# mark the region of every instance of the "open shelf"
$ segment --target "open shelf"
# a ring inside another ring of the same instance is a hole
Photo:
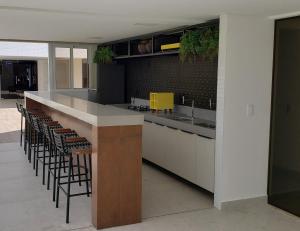
[[[116,59],[125,59],[132,58],[147,57],[155,56],[170,55],[175,55],[179,53],[179,51],[177,50],[175,51],[161,52],[153,53],[138,55],[122,56],[117,56],[113,58]]]
[[[116,57],[117,56],[128,56],[129,54],[129,46],[128,41],[123,42],[117,43],[112,45],[112,49]]]
[[[140,55],[151,54],[153,52],[152,47],[152,38],[148,38],[146,39],[141,39],[131,40],[130,43],[130,56],[135,55]]]
[[[134,58],[155,56],[170,55],[175,55],[179,53],[179,46],[180,40],[182,36],[186,31],[218,25],[219,21],[217,20],[212,20],[209,22],[200,24],[186,27],[178,28],[177,29],[160,32],[130,38],[108,43],[102,45],[107,45],[111,46],[114,53],[114,59],[123,59]],[[168,49],[162,51],[162,45],[173,45],[172,50],[169,46]]]
[[[176,50],[178,50],[178,47],[177,49],[173,49],[168,51],[162,51],[161,48],[162,45],[172,44],[176,43],[180,43],[180,39],[183,34],[183,32],[179,32],[177,33],[167,34],[163,34],[155,36],[153,40],[154,47],[153,49],[154,53],[159,52],[168,52]]]
[[[161,45],[180,42],[180,38],[183,33],[175,33],[173,34],[167,34],[169,35],[161,34],[150,38],[136,39],[127,41],[119,43],[112,44],[113,51],[115,55],[114,59],[125,59],[130,58],[147,57],[151,56],[170,55],[174,55],[179,53],[179,49],[174,49],[163,51],[161,49]]]

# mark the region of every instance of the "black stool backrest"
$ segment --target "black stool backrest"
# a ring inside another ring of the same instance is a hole
[[[43,130],[41,126],[40,125],[40,119],[36,117],[31,116],[33,126],[35,130],[41,133],[43,132]]]
[[[31,122],[31,120],[28,110],[26,108],[22,107],[22,113],[24,116],[27,122]]]
[[[57,133],[54,131],[52,131],[53,137],[53,139],[55,146],[60,152],[65,153],[65,151],[64,136],[61,134]]]
[[[42,127],[43,125],[43,130],[46,137],[50,142],[52,141],[51,136],[50,129],[49,131],[49,127],[46,123],[43,123]]]
[[[23,115],[22,109],[23,107],[23,105],[18,102],[16,102],[16,106],[18,111]]]
[[[55,141],[53,141],[53,137],[52,130],[54,129],[61,128],[63,127],[59,124],[54,125],[50,125],[50,126],[43,122],[42,124],[43,130],[44,133],[47,139],[52,143]]]

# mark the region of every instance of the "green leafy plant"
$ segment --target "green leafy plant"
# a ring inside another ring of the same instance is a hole
[[[187,60],[188,59],[189,61],[194,60],[199,56],[205,59],[213,60],[218,54],[218,50],[219,32],[218,28],[212,27],[208,27],[210,28],[205,28],[189,31],[184,34],[181,38],[180,43],[180,47],[179,51],[180,59],[183,62]]]
[[[94,60],[93,58],[94,63],[98,63],[103,64],[111,63],[112,61],[113,53],[112,49],[108,46],[104,47],[100,47],[95,51]]]

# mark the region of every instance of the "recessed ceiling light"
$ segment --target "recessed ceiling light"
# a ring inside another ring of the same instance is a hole
[[[145,26],[149,27],[161,25],[158,23],[136,23],[133,25],[138,26]]]

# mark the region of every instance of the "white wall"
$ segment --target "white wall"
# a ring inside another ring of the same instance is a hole
[[[217,117],[216,162],[215,203],[216,207],[221,207],[222,202],[256,197],[266,195],[267,189],[268,155],[271,94],[272,74],[273,36],[274,24],[272,20],[263,17],[253,16],[229,15],[222,15],[220,19],[220,42],[218,78]],[[247,104],[254,105],[254,116],[247,116],[246,112]]]
[[[41,59],[37,60],[38,78],[38,90],[48,90],[48,59]]]

